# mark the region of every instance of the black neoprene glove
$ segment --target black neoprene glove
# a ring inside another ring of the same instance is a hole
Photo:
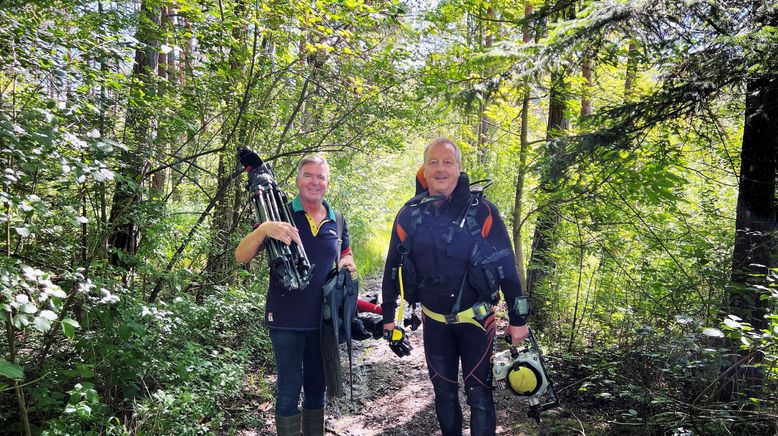
[[[409,356],[410,352],[413,348],[404,331],[401,327],[396,327],[391,331],[388,330],[384,331],[384,337],[389,343],[389,348],[399,357]]]

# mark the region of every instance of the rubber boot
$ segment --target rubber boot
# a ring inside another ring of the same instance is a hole
[[[302,436],[324,436],[324,409],[323,409],[309,410],[303,409],[302,414]]]
[[[292,416],[285,417],[276,415],[275,418],[276,427],[278,436],[300,436],[301,422],[301,414],[297,414]]]

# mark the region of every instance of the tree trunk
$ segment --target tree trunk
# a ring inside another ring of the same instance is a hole
[[[31,436],[31,429],[23,386],[19,380],[14,379],[13,381],[14,389],[22,427],[25,436]],[[15,364],[15,355],[16,351],[15,344],[15,334],[13,325],[10,319],[6,321],[6,334],[9,347],[9,361],[11,364]]]
[[[226,117],[225,122],[233,125],[223,130],[224,151],[220,152],[219,157],[217,180],[218,180],[214,211],[211,222],[211,250],[208,255],[205,270],[206,280],[212,282],[224,282],[226,272],[230,266],[228,253],[232,247],[229,238],[230,231],[233,227],[234,203],[231,198],[234,191],[227,189],[234,179],[233,174],[240,173],[241,167],[237,161],[235,151],[237,147],[229,145],[235,143],[238,147],[244,145],[245,133],[245,126],[240,117],[239,106],[248,104],[248,100],[244,102],[238,94],[238,84],[244,76],[241,61],[245,53],[247,29],[245,25],[246,19],[246,9],[244,1],[237,1],[235,9],[235,24],[231,32],[235,45],[230,51],[228,59],[232,71],[236,73],[233,77],[236,92],[225,99],[224,106],[233,108],[234,117]],[[196,301],[203,302],[205,287],[200,287],[197,292]],[[251,86],[251,77],[246,79],[245,87]],[[232,132],[237,132],[237,136],[232,138]]]
[[[31,436],[31,430],[23,386],[19,380],[14,379],[13,384],[22,428],[24,432],[25,436]],[[12,364],[16,364],[16,336],[14,326],[11,317],[9,313],[5,322],[6,328],[6,338],[9,350],[8,361]],[[11,254],[10,220],[6,221],[5,248],[4,253],[7,258],[10,258]],[[6,213],[9,217],[11,209],[10,203],[5,202],[6,209]]]
[[[488,160],[488,145],[490,133],[490,127],[492,122],[486,113],[489,102],[487,98],[483,98],[479,104],[479,117],[477,129],[477,145],[476,150],[479,164],[482,170],[484,170]],[[493,24],[495,16],[494,7],[488,6],[486,13],[489,20],[479,22],[479,26],[484,30],[483,49],[488,50],[493,46],[494,34],[495,29]],[[488,77],[491,72],[484,71],[484,76]]]
[[[764,330],[770,327],[767,317],[770,300],[761,298],[763,293],[759,288],[765,289],[769,284],[767,277],[769,269],[777,265],[774,257],[776,220],[778,216],[775,191],[776,187],[778,138],[778,74],[769,74],[749,79],[747,83],[745,115],[736,216],[736,231],[733,252],[733,262],[728,294],[723,306],[723,315],[736,315],[757,330]],[[731,400],[739,397],[760,397],[763,390],[764,369],[756,365],[764,359],[763,352],[749,352],[740,350],[740,342],[736,341],[731,345],[740,358],[729,368],[720,388],[720,399]]]
[[[149,104],[156,94],[155,86],[153,77],[157,69],[158,55],[158,42],[156,38],[160,20],[160,12],[157,6],[150,6],[145,0],[141,3],[140,12],[144,17],[139,21],[136,39],[143,45],[136,50],[132,76],[134,80],[133,89],[130,93],[126,124],[126,129],[130,131],[131,137],[128,142],[132,144],[133,151],[122,151],[120,158],[124,166],[123,176],[117,183],[112,204],[109,220],[111,227],[111,232],[108,239],[110,248],[114,250],[110,257],[111,264],[116,265],[124,264],[120,260],[119,252],[134,254],[137,248],[139,231],[129,213],[139,200],[139,195],[145,174],[147,163],[148,144],[152,144],[152,112]]]
[[[581,230],[581,225],[579,217],[576,215],[575,220],[578,238],[579,258],[578,273],[576,293],[572,317],[570,324],[570,332],[567,351],[571,352],[575,342],[578,326],[579,306],[582,313],[585,309],[585,304],[581,305],[580,298],[584,269],[584,265],[586,254],[585,246]]]
[[[521,283],[522,289],[522,293],[526,295],[527,291],[526,280],[526,271],[524,267],[524,256],[522,242],[523,212],[523,201],[524,185],[528,148],[529,105],[531,97],[530,88],[526,79],[523,85],[523,91],[521,115],[521,123],[519,160],[514,208],[513,212],[512,233],[514,244],[516,266]],[[522,29],[524,44],[530,42],[532,38],[532,30],[527,24]],[[525,18],[529,17],[535,11],[529,0],[525,0]]]
[[[555,264],[553,256],[553,252],[557,244],[556,234],[560,219],[559,206],[553,196],[540,200],[538,216],[533,237],[532,250],[527,269],[527,288],[530,298],[530,304],[533,309],[533,327],[539,331],[544,329],[550,319],[545,303],[549,298],[540,286],[549,271],[553,270]],[[564,144],[553,140],[562,136],[567,129],[568,122],[564,115],[566,106],[567,92],[564,72],[560,70],[552,71],[548,122],[546,151],[549,161],[548,166],[541,177],[540,187],[544,192],[553,193],[557,188],[562,176],[561,170],[565,153],[562,148]]]
[[[592,79],[592,60],[589,55],[585,55],[582,65],[582,76],[586,82],[583,85],[581,103],[581,110],[580,114],[582,118],[592,114],[592,103],[591,99]]]
[[[624,100],[628,102],[631,101],[634,94],[634,82],[637,75],[638,59],[637,46],[634,41],[630,41],[628,47],[628,54],[624,87]]]
[[[157,94],[162,97],[170,91],[176,88],[177,80],[177,69],[176,64],[175,51],[172,50],[167,53],[158,53],[158,75],[162,80]],[[162,122],[158,134],[156,152],[157,161],[162,162],[168,159],[170,152],[170,145],[173,140],[165,127],[170,123]],[[164,196],[165,187],[168,177],[169,167],[154,173],[151,178],[151,183],[153,190],[160,194],[160,197]],[[171,7],[163,7],[161,17],[161,27],[165,28],[173,26],[171,18],[175,13],[175,9]],[[175,44],[168,42],[168,46]]]
[[[760,298],[761,292],[753,288],[754,285],[766,285],[767,269],[776,265],[773,253],[775,247],[774,236],[776,221],[776,155],[778,148],[778,75],[765,75],[748,81],[746,95],[745,121],[742,145],[740,175],[736,216],[736,228],[730,290],[727,305],[728,312],[738,316],[758,330],[768,327],[766,316],[769,300]]]

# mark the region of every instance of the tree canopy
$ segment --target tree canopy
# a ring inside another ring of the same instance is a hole
[[[439,135],[452,137],[462,149],[470,180],[494,179],[487,193],[512,228],[518,268],[531,298],[532,324],[565,388],[563,406],[588,410],[613,432],[728,434],[775,432],[778,335],[776,254],[778,119],[778,4],[756,0],[659,1],[469,1],[334,0],[307,2],[222,0],[216,1],[0,0],[0,141],[3,250],[0,259],[0,315],[6,331],[0,340],[0,424],[11,432],[28,434],[226,432],[252,426],[222,406],[243,396],[247,375],[272,367],[269,339],[261,323],[268,272],[262,255],[249,266],[235,264],[232,250],[254,224],[236,151],[247,145],[271,163],[282,187],[293,196],[297,159],[312,153],[324,154],[332,166],[328,200],[347,217],[360,275],[373,279],[382,273],[393,215],[412,194],[424,143]]]

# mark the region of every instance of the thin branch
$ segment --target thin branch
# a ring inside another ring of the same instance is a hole
[[[645,221],[640,213],[630,204],[626,200],[617,189],[614,188],[609,181],[606,183],[618,197],[642,223],[648,230],[654,238],[660,245],[690,282],[693,281],[692,277],[687,273],[685,269],[664,243],[664,241],[656,234],[651,226]]]
[[[187,245],[188,245],[194,234],[199,227],[208,215],[213,207],[217,204],[220,193],[227,189],[230,185],[231,181],[240,175],[244,171],[240,170],[237,170],[232,173],[223,185],[220,192],[213,196],[210,202],[200,216],[197,221],[192,227],[168,263],[165,269],[165,273],[169,272],[178,261]],[[154,303],[166,281],[163,274],[157,281],[154,288],[150,294],[147,300],[150,303]]]

